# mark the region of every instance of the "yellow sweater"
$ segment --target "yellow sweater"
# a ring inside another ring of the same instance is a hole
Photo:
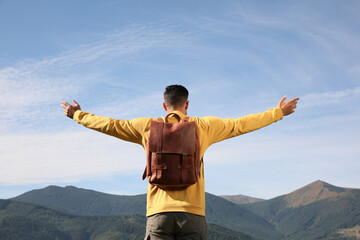
[[[281,108],[276,107],[262,113],[252,114],[235,119],[225,119],[214,117],[190,117],[190,121],[196,122],[200,145],[200,157],[202,158],[207,148],[214,143],[233,137],[256,130],[282,119],[283,115]],[[164,190],[148,183],[147,196],[147,216],[162,212],[185,212],[205,216],[205,186],[203,172],[203,164],[201,164],[200,176],[197,182],[183,190]],[[115,137],[123,140],[140,144],[145,148],[149,134],[151,118],[139,118],[131,120],[117,120],[105,117],[98,116],[81,111],[76,111],[73,118],[76,121],[86,127]],[[184,120],[188,117],[179,111],[174,111]],[[169,122],[178,122],[177,118],[170,115]],[[147,162],[144,154],[144,167]]]

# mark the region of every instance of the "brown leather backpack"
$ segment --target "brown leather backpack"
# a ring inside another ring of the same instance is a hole
[[[151,120],[149,139],[147,145],[147,165],[143,175],[143,181],[147,176],[149,183],[164,188],[173,188],[186,187],[195,183],[198,179],[200,167],[200,147],[195,122],[188,122],[189,117],[183,122],[180,116],[175,113],[170,113],[165,118],[165,123],[160,117],[157,121]],[[174,114],[180,119],[180,123],[168,123],[168,116]]]

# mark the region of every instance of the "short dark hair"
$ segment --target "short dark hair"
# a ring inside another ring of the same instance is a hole
[[[179,107],[183,105],[188,101],[188,97],[189,93],[187,89],[184,86],[180,85],[170,85],[165,88],[164,96],[164,100],[167,107],[171,107],[175,108]]]

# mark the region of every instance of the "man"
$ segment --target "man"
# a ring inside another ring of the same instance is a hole
[[[200,174],[196,183],[184,189],[174,190],[158,187],[149,183],[147,193],[147,223],[145,240],[170,239],[207,239],[207,226],[205,218],[205,193],[203,169],[203,164],[201,161],[200,168]],[[259,129],[273,123],[294,112],[299,98],[295,98],[286,102],[286,96],[279,101],[278,106],[262,113],[254,114],[249,115],[235,119],[224,119],[213,117],[190,117],[188,121],[195,121],[200,144],[200,158],[201,160],[207,148],[214,143],[249,132]],[[145,148],[148,140],[151,121],[157,119],[147,118],[139,118],[131,120],[117,120],[105,117],[102,117],[81,111],[79,104],[73,100],[73,105],[66,102],[62,101],[61,105],[64,110],[64,114],[86,127],[118,138],[123,140],[140,144]],[[175,123],[180,121],[176,115],[179,115],[183,121],[188,118],[187,114],[187,110],[189,106],[188,95],[188,90],[184,87],[180,85],[172,85],[165,88],[163,107],[169,116],[167,121]]]

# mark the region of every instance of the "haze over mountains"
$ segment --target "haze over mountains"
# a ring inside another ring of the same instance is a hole
[[[304,187],[285,195],[268,200],[255,199],[241,196],[227,196],[221,197],[206,193],[206,214],[209,225],[209,232],[214,239],[251,239],[251,235],[254,239],[277,240],[347,239],[359,239],[358,229],[360,229],[360,190],[337,187],[321,181],[316,181]],[[118,231],[119,227],[112,226],[108,217],[114,218],[113,222],[127,227],[134,234],[142,229],[145,219],[146,195],[128,196],[118,196],[69,186],[64,188],[55,186],[50,186],[43,189],[30,191],[10,200],[2,200],[2,206],[0,203],[0,224],[10,216],[25,216],[32,219],[27,211],[14,213],[15,209],[27,209],[32,207],[9,207],[18,204],[36,204],[31,206],[38,210],[37,206],[42,206],[48,208],[47,216],[56,216],[61,215],[72,216],[73,224],[81,226],[85,229],[90,229],[86,224],[94,223],[94,216],[102,217],[104,225],[99,224],[104,229],[112,229],[111,234],[107,232],[109,236],[114,234],[119,236],[124,233]],[[51,229],[74,239],[72,233],[56,228],[57,225],[50,225]],[[55,220],[59,222],[63,221],[70,222],[67,218]],[[256,201],[251,203],[239,203],[239,199],[247,202]],[[109,239],[100,234],[98,239]],[[134,223],[133,228],[129,225],[129,221]],[[141,239],[136,234],[133,239]],[[0,225],[0,232],[4,228]]]

